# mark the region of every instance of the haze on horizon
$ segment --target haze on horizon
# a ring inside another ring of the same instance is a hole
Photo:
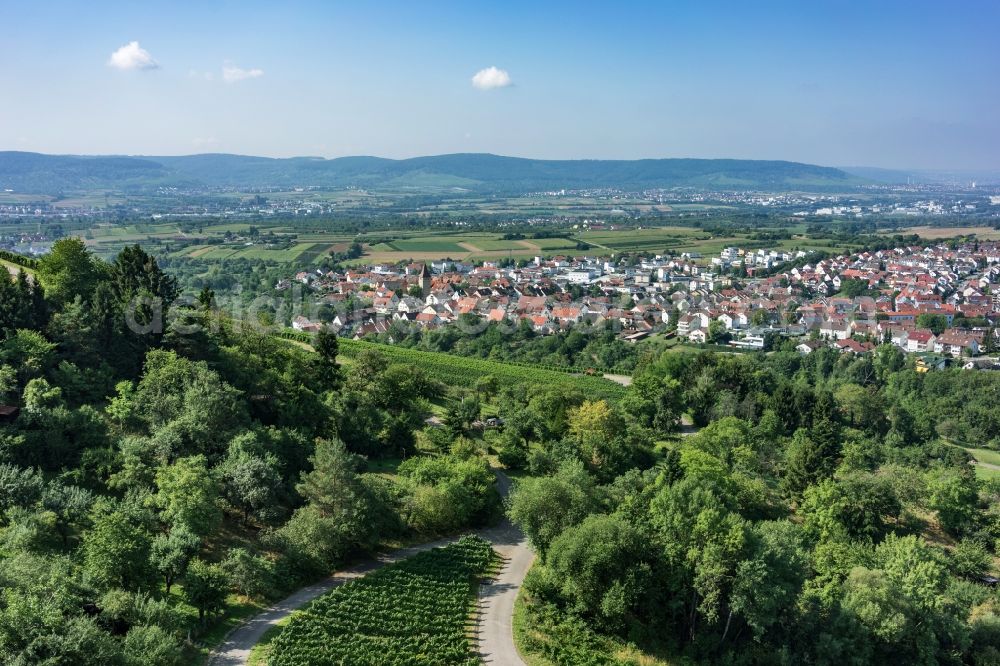
[[[0,149],[53,153],[170,155],[223,152],[284,157],[300,155],[405,157],[458,152],[484,152],[546,159],[676,157],[779,159],[827,165],[858,165],[906,169],[1000,170],[1000,43],[996,39],[1000,5],[988,2],[852,2],[693,3],[681,8],[653,4],[512,3],[486,8],[463,3],[352,5],[315,2],[279,3],[221,1],[204,4],[27,2],[20,0],[5,5],[8,33],[0,43]]]

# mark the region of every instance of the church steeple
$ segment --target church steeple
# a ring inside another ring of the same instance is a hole
[[[430,292],[431,286],[431,273],[426,263],[424,263],[419,276],[421,292],[423,297],[426,298]]]

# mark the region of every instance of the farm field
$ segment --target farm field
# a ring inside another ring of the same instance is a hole
[[[180,233],[180,229],[174,224],[132,224],[123,226],[113,225],[100,225],[92,227],[88,230],[88,237],[94,240],[113,239],[117,240],[131,238],[143,238],[153,236],[173,235]]]
[[[107,196],[103,193],[99,192],[86,192],[62,197],[52,201],[52,206],[57,209],[88,208],[93,208],[125,204],[128,200],[124,195],[108,193]]]
[[[418,366],[434,379],[450,385],[470,386],[479,378],[489,376],[495,379],[500,386],[509,386],[528,383],[534,385],[561,386],[571,386],[597,398],[618,399],[624,395],[626,387],[603,377],[576,373],[571,370],[520,364],[453,355],[441,352],[432,352],[345,338],[339,338],[340,356],[349,364],[363,349],[373,349],[388,357],[390,361]],[[301,344],[312,340],[309,335],[286,331],[278,337]]]
[[[1000,229],[986,226],[945,227],[915,226],[913,227],[899,229],[896,233],[907,234],[915,234],[921,237],[929,240],[956,237],[954,236],[973,235],[982,240],[1000,240]]]
[[[303,233],[298,233],[296,237],[299,242],[307,242],[342,243],[346,246],[356,238],[355,234],[317,232],[305,232]]]
[[[206,234],[223,234],[227,232],[236,233],[240,233],[247,232],[252,225],[248,223],[227,223],[223,224],[214,224],[201,227],[201,231]],[[283,227],[267,227],[267,231],[272,231],[276,233],[288,229]]]
[[[463,357],[442,353],[431,352],[369,342],[340,339],[340,353],[348,359],[355,357],[363,348],[374,348],[389,357],[392,361],[419,366],[432,377],[449,385],[470,385],[480,377],[491,376],[501,385],[512,385],[528,383],[536,385],[569,385],[580,389],[589,395],[615,400],[624,394],[625,387],[601,377],[582,375],[560,370],[468,357]]]
[[[528,258],[543,254],[553,254],[562,249],[568,250],[576,247],[577,242],[571,238],[558,238],[506,240],[493,233],[465,233],[451,234],[447,233],[429,234],[424,231],[424,235],[415,235],[367,245],[365,256],[351,262],[355,265],[370,263],[389,263],[409,260],[428,261],[449,259],[459,261],[475,261],[508,257],[517,258]]]
[[[543,239],[533,239],[522,241],[524,243],[528,245],[537,247],[544,250],[568,248],[574,248],[576,244],[573,240],[560,238],[547,238]]]
[[[422,664],[471,666],[479,663],[473,652],[467,629],[478,581],[494,566],[496,555],[488,542],[476,537],[464,537],[456,543],[419,554],[350,582],[315,600],[303,611],[294,614],[271,644],[268,662],[271,666],[289,666],[303,664],[379,664],[383,665]]]
[[[586,242],[609,251],[631,252],[635,251],[658,252],[665,251],[680,252],[696,252],[706,256],[717,254],[730,245],[748,248],[761,247],[789,250],[797,249],[833,251],[843,249],[843,245],[820,239],[811,239],[804,234],[804,229],[788,228],[782,229],[794,233],[803,232],[788,239],[767,242],[751,240],[742,235],[716,236],[702,229],[687,227],[657,227],[659,228],[586,231],[579,233],[576,237]]]
[[[696,247],[701,243],[712,240],[712,235],[704,230],[686,227],[660,227],[648,229],[625,229],[614,231],[585,231],[578,234],[577,238],[598,247],[614,251],[661,251],[669,249],[676,249],[682,246],[686,249]]]
[[[297,243],[285,248],[269,248],[265,246],[216,245],[210,246],[196,246],[184,249],[179,255],[191,258],[210,260],[233,259],[259,259],[280,262],[289,262],[297,260],[306,253],[313,254],[317,245],[319,246],[318,251],[321,252],[326,248],[326,244],[308,243]]]
[[[0,192],[0,204],[11,204],[15,205],[35,203],[47,203],[52,201],[54,197],[50,195],[10,192]]]
[[[252,221],[221,221],[192,226],[182,222],[154,220],[121,224],[103,223],[75,230],[98,255],[109,259],[127,244],[142,243],[172,257],[194,259],[209,262],[236,258],[257,259],[278,263],[319,264],[332,251],[344,252],[352,241],[359,240],[365,248],[365,255],[348,263],[352,265],[414,261],[456,260],[472,262],[502,258],[523,259],[560,254],[636,252],[697,252],[708,258],[728,246],[835,251],[849,248],[850,244],[809,237],[805,223],[773,227],[792,234],[792,238],[770,241],[749,240],[743,232],[715,236],[711,231],[691,226],[630,227],[572,231],[566,230],[567,237],[504,239],[502,232],[412,229],[369,230],[360,232],[327,230],[306,224],[300,229],[295,222],[263,219]],[[482,200],[474,198],[444,199],[437,208],[459,216],[470,211],[481,212],[507,210],[524,213],[522,207],[544,203],[539,198],[528,197],[515,199]],[[915,233],[928,240],[973,234],[985,240],[1000,239],[1000,230],[985,226],[933,227],[924,225],[901,229],[893,233]],[[590,206],[595,214],[612,206],[614,202],[554,197],[545,203],[555,205]],[[277,237],[279,248],[233,240],[228,234],[244,235],[254,226],[264,238]],[[342,194],[345,201],[374,203],[378,198],[363,192],[337,193],[319,191],[309,195],[333,200]],[[225,244],[190,246],[191,240],[228,240]],[[588,252],[575,249],[580,241],[592,246]],[[10,199],[25,196],[7,193]]]
[[[136,242],[162,246],[171,257],[213,261],[241,258],[284,263],[314,264],[322,262],[331,251],[344,251],[353,240],[360,240],[365,248],[365,255],[348,263],[352,265],[414,261],[452,260],[473,262],[500,258],[529,259],[539,255],[574,254],[579,242],[590,244],[592,253],[635,252],[698,252],[705,256],[715,254],[730,245],[753,247],[766,245],[761,241],[749,241],[741,235],[715,236],[707,231],[693,227],[673,226],[637,229],[585,230],[568,237],[504,239],[497,232],[470,232],[410,230],[359,233],[306,230],[300,233],[290,226],[231,222],[208,225],[184,232],[176,223],[145,223],[122,225],[101,224],[86,230],[86,242],[101,256],[112,256],[125,245]],[[260,244],[248,245],[243,242],[191,246],[186,243],[193,239],[220,239],[227,234],[244,234],[254,225],[262,233],[273,234],[291,244],[287,247],[275,248]],[[812,240],[803,234],[769,244],[785,249],[836,250],[830,242]],[[800,230],[788,228],[793,234]]]
[[[386,244],[389,248],[403,252],[429,252],[460,253],[468,249],[458,242],[444,239],[426,238],[415,238],[411,239],[397,240]]]
[[[479,251],[497,251],[520,250],[536,250],[541,248],[535,242],[523,240],[519,241],[505,240],[488,240],[476,239],[474,242],[470,241],[463,244],[469,247],[474,247]]]

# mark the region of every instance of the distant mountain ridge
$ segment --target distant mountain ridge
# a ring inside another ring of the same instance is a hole
[[[53,193],[66,190],[95,189],[137,190],[165,186],[190,187],[357,187],[426,190],[458,188],[480,192],[508,193],[564,189],[612,188],[635,189],[682,187],[719,190],[826,190],[849,189],[869,181],[840,169],[786,161],[675,158],[628,160],[543,160],[483,154],[455,154],[397,159],[362,156],[328,159],[313,157],[273,158],[225,154],[201,154],[185,156],[94,156],[52,155],[10,151],[0,153],[0,188],[29,193]]]
[[[970,170],[966,169],[926,169],[904,170],[863,167],[842,166],[838,168],[846,173],[875,182],[885,184],[940,184],[948,185],[961,184],[966,185],[977,181],[982,184],[1000,184],[1000,171],[989,169]]]

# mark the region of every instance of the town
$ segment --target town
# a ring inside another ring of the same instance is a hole
[[[718,257],[705,258],[696,253],[638,259],[557,256],[530,261],[465,263],[445,261],[396,265],[377,264],[336,272],[301,272],[276,284],[278,291],[302,284],[312,293],[317,313],[313,318],[300,314],[291,322],[294,329],[312,333],[325,326],[356,339],[389,333],[394,325],[427,328],[482,322],[528,326],[542,336],[578,326],[613,327],[624,341],[635,342],[658,335],[698,345],[725,345],[734,349],[766,349],[775,338],[795,338],[803,355],[825,345],[853,355],[868,352],[880,343],[891,342],[905,352],[924,355],[926,364],[943,364],[946,358],[971,358],[994,353],[998,346],[995,327],[1000,316],[1000,243],[972,242],[954,246],[944,244],[906,247],[821,258],[805,251],[787,252],[725,248]],[[968,360],[969,367],[993,367],[992,362]]]
[[[862,185],[848,193],[811,193],[762,188],[736,190],[681,187],[641,189],[605,188],[544,190],[507,197],[485,197],[473,193],[453,192],[446,195],[425,196],[424,204],[433,199],[439,208],[442,204],[469,210],[472,205],[502,201],[510,210],[527,209],[520,221],[528,219],[537,206],[554,205],[553,214],[538,216],[540,220],[550,224],[561,220],[567,204],[586,200],[592,211],[634,220],[667,214],[678,216],[703,214],[707,209],[777,211],[797,218],[894,220],[916,217],[961,217],[968,220],[995,220],[1000,214],[1000,185],[957,183],[920,183],[909,185],[878,184]],[[7,221],[69,220],[113,221],[129,218],[145,218],[151,220],[197,220],[209,216],[230,220],[318,219],[327,216],[389,212],[406,217],[421,206],[405,192],[374,190],[358,187],[326,187],[304,184],[300,186],[182,187],[154,186],[126,191],[77,191],[70,194],[46,195],[5,188],[0,191],[0,219]]]
[[[719,666],[1000,666],[1000,127],[996,79],[1000,2],[272,3],[13,2],[5,2],[0,121],[0,666]]]

